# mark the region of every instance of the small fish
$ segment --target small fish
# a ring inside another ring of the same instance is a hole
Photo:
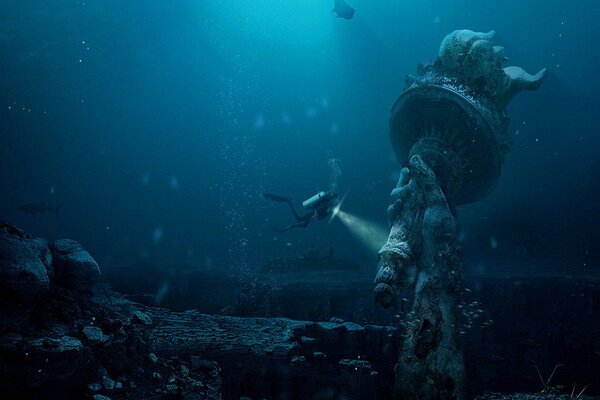
[[[16,209],[24,213],[29,214],[36,216],[36,214],[54,213],[57,217],[62,206],[62,204],[55,207],[46,205],[44,201],[41,201],[36,203],[29,203],[21,205]]]
[[[344,0],[335,0],[334,3],[334,7],[331,12],[334,12],[338,18],[341,18],[349,20],[353,18],[355,14],[355,9],[347,4]]]

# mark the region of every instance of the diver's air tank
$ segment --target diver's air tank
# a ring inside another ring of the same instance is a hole
[[[318,192],[318,193],[306,200],[302,202],[303,207],[307,209],[312,208],[324,197],[326,196],[326,192],[322,191]]]

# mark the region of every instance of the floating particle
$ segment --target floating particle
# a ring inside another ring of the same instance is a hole
[[[160,242],[162,239],[164,234],[163,229],[161,226],[157,226],[153,231],[152,233],[152,237],[153,241],[155,244]]]
[[[179,181],[177,177],[173,176],[170,179],[169,186],[170,184],[171,189],[175,190],[179,188]]]
[[[144,173],[143,175],[142,173],[141,179],[142,185],[146,186],[147,185],[150,183],[151,179],[151,175],[148,173]]]
[[[283,112],[281,116],[281,120],[284,125],[288,126],[292,124],[291,118],[289,114],[287,112]]]
[[[258,130],[262,129],[265,125],[265,119],[263,115],[262,114],[258,114],[255,119],[253,124],[255,129]]]
[[[331,126],[330,130],[331,134],[335,135],[336,134],[339,132],[339,127],[337,123],[333,123]]]

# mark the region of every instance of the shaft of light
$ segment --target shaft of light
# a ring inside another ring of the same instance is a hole
[[[334,215],[339,218],[356,238],[360,240],[368,249],[377,253],[387,240],[388,233],[382,227],[377,224],[358,217],[341,210],[337,209]]]

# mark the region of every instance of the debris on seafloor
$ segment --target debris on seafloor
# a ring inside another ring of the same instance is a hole
[[[357,263],[352,261],[344,260],[335,256],[333,248],[328,249],[327,254],[321,255],[317,249],[311,247],[302,256],[279,257],[268,260],[262,267],[261,272],[278,273],[289,273],[309,271],[357,270],[361,266]]]

